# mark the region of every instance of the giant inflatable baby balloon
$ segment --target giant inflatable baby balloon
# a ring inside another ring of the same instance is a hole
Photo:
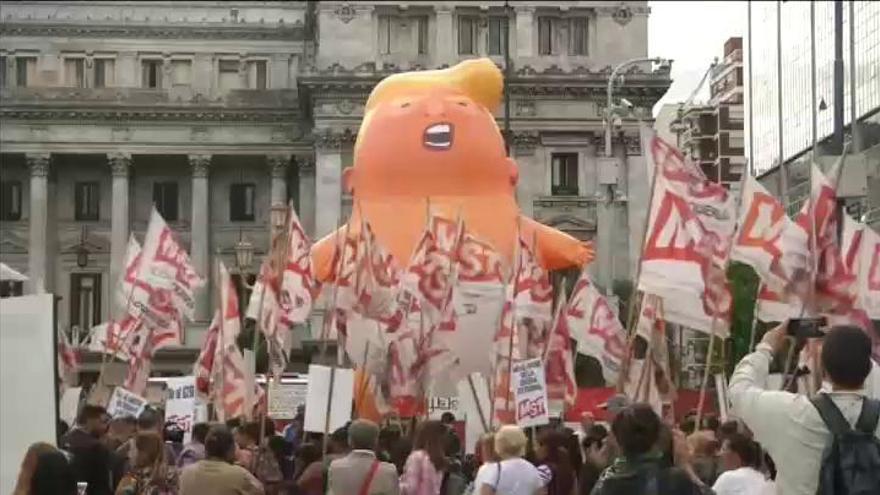
[[[427,212],[455,220],[460,214],[468,231],[493,245],[502,255],[509,267],[519,233],[528,244],[535,242],[540,263],[547,269],[581,266],[592,259],[591,245],[521,215],[515,197],[518,169],[516,163],[506,155],[504,141],[492,113],[502,98],[503,75],[490,59],[467,60],[449,69],[402,73],[387,77],[374,88],[368,100],[354,149],[354,165],[344,172],[344,186],[353,195],[354,205],[348,228],[349,236],[357,233],[364,218],[372,228],[379,243],[389,250],[401,266],[406,265],[427,223]],[[334,232],[313,246],[313,265],[320,281],[333,278],[332,260],[337,238]]]

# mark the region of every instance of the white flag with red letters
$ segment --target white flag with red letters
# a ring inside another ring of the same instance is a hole
[[[594,357],[600,362],[605,382],[613,384],[617,383],[621,366],[626,354],[626,332],[607,300],[596,288],[584,269],[573,289],[563,315],[572,336],[578,343],[576,352]]]

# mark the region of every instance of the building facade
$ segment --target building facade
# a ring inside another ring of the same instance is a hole
[[[624,118],[614,130],[614,153],[619,163],[605,216],[597,206],[608,203],[608,181],[600,181],[597,156],[601,155],[605,86],[613,65],[647,54],[647,2],[460,2],[92,2],[4,2],[0,7],[0,120],[0,174],[2,178],[0,255],[5,263],[28,274],[33,282],[62,297],[57,317],[62,328],[89,328],[121,310],[111,306],[129,234],[142,240],[152,204],[163,214],[189,252],[197,269],[211,280],[212,266],[219,259],[238,274],[233,247],[243,237],[255,243],[257,258],[268,249],[270,205],[293,200],[307,231],[316,239],[330,233],[351,211],[351,199],[342,190],[342,170],[352,164],[352,149],[368,92],[382,77],[401,71],[446,67],[471,57],[488,56],[503,66],[505,50],[509,50],[510,146],[521,173],[516,195],[524,213],[578,237],[597,241],[604,265],[611,267],[602,283],[630,278],[643,225],[647,187],[636,119]],[[648,110],[670,86],[669,67],[633,67],[615,93]],[[197,302],[196,322],[187,327],[183,349],[169,352],[168,371],[190,365],[212,312],[211,282]],[[613,236],[597,236],[603,221]],[[503,107],[497,114],[502,129],[505,116]]]
[[[825,155],[839,154],[833,146],[835,25],[834,2],[751,2],[749,17],[749,35],[745,41],[747,154],[754,165],[753,170],[770,189],[781,195],[780,163],[786,164],[789,188],[786,193],[790,209],[796,210],[806,194],[810,160],[827,165],[835,160]],[[846,140],[850,142],[849,154],[839,192],[844,197],[851,215],[858,217],[866,216],[870,223],[880,226],[880,82],[880,5],[875,2],[843,2],[842,23],[843,39],[843,121]]]

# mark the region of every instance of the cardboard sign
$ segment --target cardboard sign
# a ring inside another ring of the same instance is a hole
[[[294,419],[298,406],[306,404],[308,387],[308,382],[296,383],[278,383],[270,380],[268,388],[268,416],[274,419]]]
[[[428,410],[429,418],[439,420],[445,412],[451,412],[459,421],[464,417],[460,405],[459,397],[445,397],[433,396],[428,399]]]
[[[516,407],[515,417],[517,425],[521,427],[539,426],[549,423],[549,410],[543,363],[540,358],[515,362],[512,368]]]
[[[191,442],[192,430],[195,420],[196,399],[195,388],[195,376],[167,378],[166,400],[165,405],[165,423],[174,423],[184,431],[184,443]]]
[[[137,418],[147,405],[148,403],[146,399],[127,390],[121,387],[116,387],[111,396],[107,408],[107,412],[111,417],[115,418],[128,416]]]
[[[349,369],[332,368],[320,365],[310,365],[308,371],[309,380],[307,390],[304,424],[304,431],[324,433],[326,417],[330,416],[329,429],[331,433],[335,430],[345,425],[351,418],[351,413],[353,397],[354,377],[353,370]],[[332,396],[329,414],[327,410],[328,398]],[[331,376],[333,383],[332,395],[330,389]]]

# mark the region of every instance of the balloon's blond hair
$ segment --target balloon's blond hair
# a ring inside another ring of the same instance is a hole
[[[490,112],[498,106],[502,97],[503,77],[498,67],[488,58],[466,60],[448,69],[409,72],[392,75],[379,82],[373,90],[364,109],[368,112],[381,102],[390,100],[396,97],[411,94],[423,93],[427,89],[445,87],[458,91],[467,96]]]

